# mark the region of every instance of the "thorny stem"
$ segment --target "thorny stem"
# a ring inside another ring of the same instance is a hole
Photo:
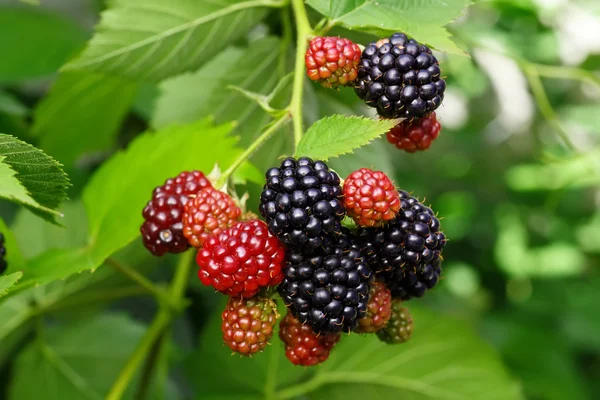
[[[291,0],[296,22],[297,34],[297,40],[292,99],[290,105],[290,110],[293,119],[294,135],[294,142],[297,147],[303,133],[302,108],[304,76],[304,57],[307,47],[309,37],[312,35],[312,29],[308,20],[303,0]]]
[[[155,318],[117,378],[105,400],[120,400],[138,368],[157,341],[163,334],[177,314],[178,310],[174,310],[165,305],[161,305],[158,313]],[[194,251],[187,251],[180,256],[176,269],[175,275],[169,291],[169,295],[171,304],[181,304],[184,291],[186,286],[194,255]]]

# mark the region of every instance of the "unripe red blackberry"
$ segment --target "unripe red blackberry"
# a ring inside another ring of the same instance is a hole
[[[311,366],[316,365],[326,361],[334,345],[340,340],[340,333],[325,333],[317,335],[308,325],[302,323],[291,314],[289,313],[280,321],[279,337],[285,345],[286,356],[294,365]]]
[[[183,235],[188,239],[189,244],[197,248],[202,247],[206,239],[212,235],[218,233],[234,224],[241,216],[241,210],[228,194],[212,188],[208,188],[198,191],[185,205],[183,216]]]
[[[217,290],[229,296],[236,296],[251,297],[257,294],[261,288],[279,285],[284,277],[282,270],[284,262],[284,249],[276,237],[270,234],[265,223],[259,220],[239,222],[225,230],[208,238],[198,252],[196,260],[200,268],[198,275],[203,284],[212,286]]]
[[[265,218],[270,231],[275,235],[289,248],[300,248],[309,250],[322,248],[324,239],[338,235],[341,231],[341,221],[345,213],[342,204],[342,191],[338,175],[334,172],[322,161],[314,161],[306,157],[302,157],[298,159],[290,158],[284,159],[279,167],[270,168],[266,174],[266,183],[262,191],[259,208],[261,215]]]
[[[154,189],[152,198],[147,204],[143,211],[144,222],[140,229],[145,247],[156,256],[161,256],[166,253],[180,253],[189,248],[189,244],[183,233],[183,225],[182,221],[184,208],[189,196],[196,194],[199,190],[212,187],[209,181],[202,172],[196,171],[183,172],[174,178],[167,179],[163,185]]]
[[[400,149],[410,153],[427,150],[438,136],[441,130],[441,124],[437,121],[435,112],[424,117],[410,120],[408,119],[404,120],[390,130],[386,135],[388,142]]]
[[[343,191],[344,197],[343,204],[348,215],[353,218],[358,225],[364,227],[378,227],[395,218],[400,208],[400,199],[397,191],[394,185],[384,172],[362,168],[351,173],[344,182]]]
[[[396,218],[381,228],[361,228],[359,232],[363,253],[368,264],[386,284],[390,289],[393,296],[405,300],[415,297],[423,296],[426,290],[432,288],[437,284],[441,270],[441,253],[446,243],[446,237],[440,229],[440,223],[431,209],[425,206],[405,191],[399,191],[401,202],[401,209]]]
[[[359,248],[350,237],[343,234],[327,242],[322,250],[310,252],[288,249],[284,271],[285,278],[279,287],[279,293],[293,315],[303,323],[308,324],[316,333],[331,332],[349,332],[355,329],[357,325],[357,320],[365,315],[369,298],[369,292],[372,279],[372,272],[364,262]]]
[[[354,81],[358,75],[357,66],[360,60],[361,52],[358,46],[348,39],[337,37],[315,37],[310,43],[305,55],[305,62],[308,76],[311,80],[320,82],[323,87],[328,88],[335,88],[339,86],[345,86]]]
[[[401,301],[395,300],[392,304],[392,310],[390,319],[384,328],[378,331],[377,334],[378,338],[382,341],[389,344],[398,344],[407,342],[412,335],[414,327],[412,317],[409,311],[406,307],[403,307]]]
[[[374,333],[386,326],[390,318],[392,309],[392,296],[390,291],[382,281],[374,281],[371,287],[369,302],[368,301],[366,315],[362,318],[358,320],[358,325],[355,332],[360,333]]]
[[[221,327],[223,334],[223,340],[233,351],[241,354],[247,356],[254,354],[264,349],[273,335],[273,330],[278,318],[277,307],[274,301],[268,298],[256,297],[251,298],[231,297],[228,301],[225,309],[222,314],[222,323]]]
[[[6,260],[6,255],[7,253],[5,245],[5,239],[4,235],[0,232],[0,274],[3,274],[6,270],[8,266],[8,264]]]
[[[440,77],[441,73],[438,61],[429,48],[413,39],[408,39],[404,33],[396,33],[389,37],[370,44],[363,50],[358,69],[358,78],[355,83],[355,90],[358,96],[365,101],[368,106],[376,108],[379,115],[386,118],[406,118],[421,117],[437,109],[443,100],[446,82]]]

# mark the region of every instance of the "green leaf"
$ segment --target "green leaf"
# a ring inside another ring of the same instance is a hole
[[[250,359],[231,356],[227,346],[214,346],[220,339],[220,315],[216,315],[206,328],[198,349],[189,356],[186,365],[190,378],[197,388],[196,399],[209,398],[226,390],[230,394],[282,399],[341,399],[356,400],[382,398],[417,399],[488,399],[509,400],[522,398],[516,385],[507,374],[495,352],[464,323],[421,309],[413,309],[415,328],[413,336],[407,344],[393,346],[384,344],[372,335],[364,336],[353,334],[343,337],[324,364],[315,368],[294,367],[285,357],[282,343],[275,337],[273,344],[263,352]]]
[[[338,156],[342,154],[351,152],[354,149],[366,145],[374,139],[380,136],[399,123],[401,120],[375,120],[363,117],[347,117],[340,115],[333,116],[324,118],[314,123],[303,136],[297,147],[296,152],[296,157],[305,156],[312,157],[316,159],[326,160],[329,158]]]
[[[39,215],[49,220],[53,220],[53,216],[61,215],[55,210],[66,197],[66,190],[70,184],[67,176],[56,161],[36,148],[9,135],[0,134],[0,196],[17,202],[28,207]]]
[[[25,260],[13,230],[8,228],[2,218],[0,218],[0,231],[4,236],[5,241],[4,244],[6,251],[6,253],[4,257],[8,264],[7,273],[10,273],[16,271],[22,271],[25,267]],[[41,222],[40,218],[35,218],[36,221]],[[50,224],[43,224],[48,226]]]
[[[236,139],[227,135],[232,127],[231,123],[214,127],[208,119],[184,126],[174,126],[156,133],[146,133],[137,137],[126,150],[116,154],[101,167],[93,176],[83,192],[83,201],[87,212],[89,232],[85,246],[68,249],[54,249],[44,253],[30,261],[27,274],[17,287],[22,288],[67,277],[84,270],[93,270],[102,264],[106,258],[136,239],[141,240],[139,230],[143,221],[142,209],[150,198],[154,188],[184,170],[198,169],[208,173],[218,161],[225,168],[242,152],[235,148]]]
[[[12,8],[2,7],[0,11],[0,47],[2,51],[2,63],[0,63],[0,81],[16,81],[48,75],[55,72],[60,66],[84,44],[87,35],[85,31],[75,23],[57,14],[38,8]]]
[[[463,9],[469,4],[471,0],[407,0],[403,1],[391,0],[308,0],[307,3],[322,14],[332,19],[334,23],[340,23],[350,28],[367,32],[382,34],[388,34],[396,32],[403,32],[421,42],[427,43],[439,50],[457,54],[465,54],[450,38],[450,34],[443,26],[459,16]]]
[[[245,123],[258,109],[257,104],[240,93],[227,88],[233,85],[252,92],[267,93],[277,84],[277,74],[272,73],[277,63],[279,40],[269,37],[252,43],[246,50],[230,46],[194,73],[182,75],[162,82],[159,87],[161,93],[156,102],[152,126],[160,128],[176,123],[190,122],[213,114],[217,122],[232,120],[236,120],[240,129],[247,129]]]
[[[39,103],[34,113],[33,133],[39,137],[40,147],[65,165],[67,169],[73,168],[76,161],[86,152],[110,150],[114,145],[119,126],[133,101],[136,85],[130,81],[112,76],[82,72],[71,72],[61,74],[48,95]]]
[[[26,116],[28,112],[28,108],[19,101],[16,97],[9,93],[2,90],[0,90],[0,112],[13,116],[20,117]]]
[[[4,296],[8,291],[9,288],[11,287],[21,279],[23,275],[23,272],[19,271],[14,273],[7,275],[0,276],[0,297]]]
[[[600,134],[600,118],[597,105],[591,104],[585,104],[583,105],[573,105],[562,108],[560,114],[561,114],[561,118],[572,123],[580,126],[593,133]]]
[[[121,370],[145,332],[146,327],[121,314],[105,314],[97,317],[63,326],[53,326],[46,329],[43,336],[39,336],[36,341],[31,342],[19,355],[14,366],[15,374],[9,390],[11,399],[28,399],[41,398],[49,400],[84,399],[103,399],[108,392]],[[133,381],[123,399],[133,399],[136,385]],[[151,398],[156,399],[165,398],[166,393],[154,393]]]
[[[161,0],[113,0],[102,14],[102,19],[96,29],[96,33],[83,53],[64,67],[65,70],[78,69],[85,69],[110,73],[134,78],[158,81],[167,77],[196,69],[220,52],[223,48],[223,44],[231,43],[242,36],[266,15],[267,7],[279,6],[281,2],[272,0],[259,0],[239,1],[235,0],[203,1],[172,0],[168,2]]]

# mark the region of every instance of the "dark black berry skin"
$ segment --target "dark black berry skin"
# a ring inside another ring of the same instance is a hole
[[[396,218],[383,228],[360,228],[359,233],[362,247],[367,263],[388,285],[394,297],[404,300],[422,296],[426,290],[436,285],[441,271],[441,254],[446,242],[446,237],[440,230],[440,223],[431,209],[425,206],[405,191],[399,191],[401,202],[401,209]]]
[[[279,167],[270,168],[266,173],[266,183],[262,191],[259,208],[261,215],[265,218],[271,232],[281,240],[287,247],[310,249],[318,249],[322,247],[324,238],[337,235],[341,230],[340,222],[344,215],[344,211],[341,200],[342,192],[338,175],[329,169],[323,161],[314,161],[309,158],[303,157],[296,160],[292,158],[286,158]]]
[[[5,239],[4,235],[0,232],[0,274],[3,274],[6,270],[8,266],[7,262],[5,258],[7,253],[6,250],[5,243]]]
[[[365,47],[358,68],[358,78],[355,82],[355,90],[358,96],[365,101],[367,105],[376,108],[379,115],[386,118],[406,118],[421,117],[432,112],[439,107],[443,99],[446,86],[441,74],[438,61],[427,46],[419,43],[413,39],[408,39],[404,33],[396,33],[388,38],[372,43]]]
[[[283,272],[285,277],[279,288],[279,293],[293,315],[303,323],[308,323],[315,332],[350,332],[356,328],[358,319],[365,316],[373,274],[364,261],[360,249],[350,237],[343,234],[334,240],[327,240],[322,250],[309,253],[297,250],[288,250],[286,257],[287,262]]]

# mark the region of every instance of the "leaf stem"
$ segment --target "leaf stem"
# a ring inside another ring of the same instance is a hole
[[[135,350],[123,368],[108,394],[105,400],[120,400],[136,372],[146,356],[167,329],[179,310],[174,310],[166,305],[162,304],[156,316]],[[170,300],[170,304],[181,304],[183,293],[185,289],[192,263],[194,251],[187,251],[180,256],[176,269],[175,276],[172,282],[169,292]]]
[[[131,267],[113,258],[109,258],[104,262],[109,265],[114,269],[147,290],[160,302],[164,302],[165,304],[169,304],[170,300],[165,291],[159,288],[150,280],[141,274]]]
[[[303,0],[291,0],[292,5],[295,17],[297,33],[297,39],[293,88],[293,92],[290,106],[290,110],[293,119],[294,135],[294,142],[297,147],[303,133],[302,108],[304,76],[305,63],[304,58],[309,38],[313,32],[307,17],[305,6]]]
[[[285,113],[277,118],[233,163],[221,176],[216,184],[217,189],[218,188],[222,187],[233,172],[244,162],[262,145],[282,126],[290,119],[289,113]]]
[[[538,105],[540,111],[542,115],[559,136],[567,147],[574,153],[578,153],[578,150],[570,139],[568,134],[562,126],[548,98],[535,66],[533,66],[528,63],[521,63],[522,67],[531,89],[533,95]]]
[[[583,69],[570,67],[529,63],[529,65],[535,69],[538,75],[550,78],[563,79],[568,79],[586,81],[600,86],[600,78],[590,71],[584,70]]]

